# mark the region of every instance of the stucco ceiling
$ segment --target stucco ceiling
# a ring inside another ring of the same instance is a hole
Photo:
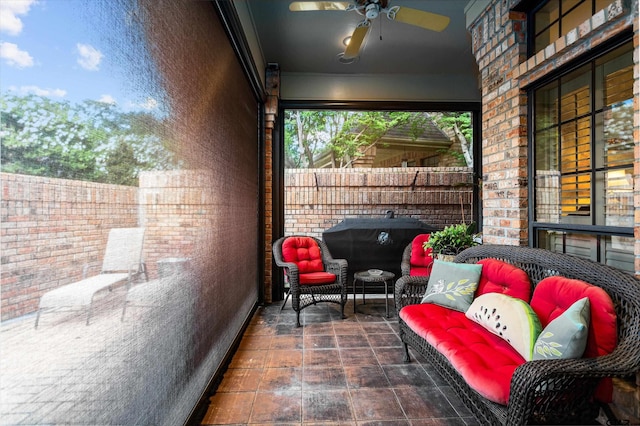
[[[412,8],[448,16],[451,20],[447,28],[441,32],[432,31],[400,22],[392,21],[382,14],[374,21],[358,61],[350,64],[341,63],[338,59],[338,54],[344,51],[343,39],[352,33],[357,24],[363,20],[363,16],[354,11],[319,11],[291,12],[289,8],[290,0],[244,0],[250,24],[255,35],[255,48],[258,62],[278,64],[283,75],[295,76],[298,80],[313,76],[323,76],[325,82],[340,79],[343,84],[358,85],[360,80],[369,82],[369,90],[372,85],[385,85],[385,92],[393,92],[393,87],[405,84],[435,83],[439,86],[445,85],[450,77],[452,94],[461,80],[477,91],[477,66],[471,50],[471,39],[466,27],[465,10],[471,2],[488,4],[489,0],[390,0],[390,5]],[[479,93],[470,93],[462,97],[476,99]]]

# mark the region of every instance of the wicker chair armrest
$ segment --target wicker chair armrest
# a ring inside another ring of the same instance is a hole
[[[348,267],[348,262],[344,259],[332,259],[332,260],[325,262],[324,265],[326,271],[339,275],[341,274],[343,270],[347,271]]]
[[[412,245],[410,244],[405,247],[403,254],[401,262],[401,274],[404,276],[409,276],[410,274],[411,264],[410,264]]]
[[[286,271],[288,275],[298,275],[299,273],[298,267],[297,263],[280,261],[276,260],[275,262],[277,266],[282,267]]]
[[[333,259],[324,262],[325,271],[335,274],[342,285],[346,285],[347,281],[348,269],[348,264],[347,260],[343,259]]]
[[[429,277],[425,276],[406,276],[402,276],[396,281],[394,295],[397,313],[400,309],[408,305],[421,303],[422,298],[426,291]]]

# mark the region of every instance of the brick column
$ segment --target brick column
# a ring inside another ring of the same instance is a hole
[[[482,89],[482,107],[483,121],[482,125],[483,231],[483,242],[492,244],[526,245],[528,240],[528,220],[526,111],[527,103],[526,97],[522,94],[517,80],[513,79],[513,74],[518,68],[519,63],[526,59],[525,30],[525,15],[508,11],[512,2],[495,2],[484,11],[468,29],[472,35],[473,52],[479,65]]]
[[[272,201],[273,187],[273,132],[278,112],[278,104],[280,92],[280,72],[277,66],[271,66],[267,69],[266,76],[267,97],[265,108],[264,151],[264,212],[265,245],[264,250],[265,255],[264,264],[264,299],[266,303],[272,303],[272,257],[271,242],[273,238],[273,205]]]

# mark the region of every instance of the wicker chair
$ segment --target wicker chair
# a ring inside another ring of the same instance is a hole
[[[640,368],[640,281],[630,274],[608,266],[573,256],[555,253],[546,250],[524,247],[492,245],[481,245],[466,250],[456,256],[455,262],[475,263],[483,258],[494,258],[508,262],[526,271],[534,286],[544,278],[559,275],[570,278],[583,280],[604,289],[609,295],[614,303],[618,320],[618,345],[610,355],[591,358],[547,360],[526,362],[516,369],[511,381],[511,391],[508,405],[504,406],[488,401],[471,389],[443,355],[399,319],[400,336],[405,346],[405,357],[409,360],[408,345],[420,353],[449,383],[481,424],[494,425],[519,425],[533,423],[568,424],[581,424],[594,421],[599,407],[594,401],[594,391],[602,379],[608,377],[626,377],[635,374]],[[408,279],[402,277],[396,282],[395,299],[397,311],[410,304],[420,303],[427,286],[422,283],[414,284]]]
[[[300,327],[300,311],[306,307],[322,302],[338,303],[341,308],[341,317],[345,318],[344,309],[347,299],[347,275],[348,265],[345,259],[333,259],[326,244],[317,238],[305,236],[288,236],[279,239],[273,243],[273,255],[276,265],[283,268],[289,288],[285,301],[291,296],[293,309],[296,313],[297,326]]]
[[[422,248],[424,242],[429,241],[430,234],[419,234],[404,248],[401,264],[401,270],[402,276],[422,276],[428,278],[433,262],[430,249],[426,251]]]

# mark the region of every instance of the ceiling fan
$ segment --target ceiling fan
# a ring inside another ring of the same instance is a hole
[[[382,13],[386,14],[388,19],[401,22],[437,32],[443,31],[449,25],[450,17],[416,9],[399,6],[389,6],[390,0],[355,0],[351,1],[293,1],[288,8],[293,12],[316,11],[355,11],[366,18],[359,23],[353,32],[349,43],[342,55],[342,59],[349,60],[357,58],[366,37],[370,29],[372,21],[376,19]]]

